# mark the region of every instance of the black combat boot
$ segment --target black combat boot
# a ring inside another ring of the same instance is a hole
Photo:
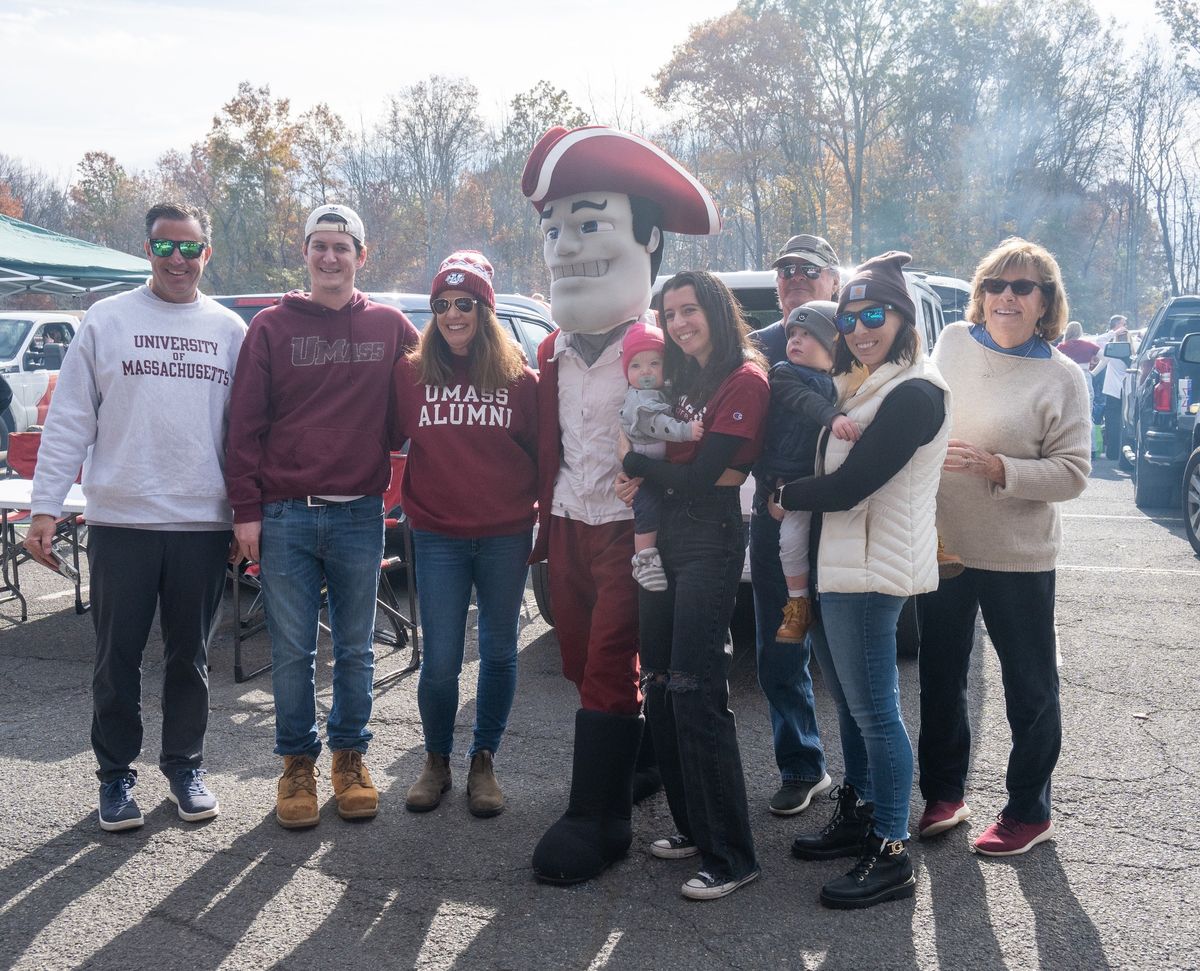
[[[868,835],[857,863],[849,873],[825,884],[820,891],[820,902],[827,907],[839,909],[857,909],[866,908],[882,902],[914,896],[915,878],[906,840],[886,840],[872,833]]]
[[[792,845],[792,853],[796,858],[808,860],[822,860],[858,856],[867,835],[872,806],[862,802],[853,786],[847,782],[830,792],[830,798],[835,801],[835,809],[829,822],[819,833],[803,835],[795,839]]]

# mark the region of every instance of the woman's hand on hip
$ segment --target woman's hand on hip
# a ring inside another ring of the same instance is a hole
[[[643,480],[641,477],[632,478],[622,471],[617,474],[615,481],[615,491],[618,499],[622,501],[626,506],[630,506]]]
[[[951,439],[948,444],[947,454],[943,466],[944,471],[976,475],[1001,486],[1005,484],[1005,471],[1003,463],[999,457],[963,440]]]

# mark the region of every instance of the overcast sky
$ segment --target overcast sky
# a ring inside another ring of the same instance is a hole
[[[244,79],[291,100],[294,116],[323,100],[352,125],[374,125],[388,96],[434,73],[467,77],[479,89],[481,111],[493,120],[512,97],[544,79],[568,91],[577,104],[610,122],[657,117],[642,93],[693,24],[731,11],[736,0],[456,0],[452,3],[405,0],[45,0],[0,0],[0,37],[6,93],[0,115],[0,152],[42,167],[65,183],[86,150],[109,151],[128,169],[146,168],[167,149],[184,149],[205,135],[215,114]],[[1135,39],[1153,19],[1151,0],[1093,0],[1104,15],[1115,15]]]

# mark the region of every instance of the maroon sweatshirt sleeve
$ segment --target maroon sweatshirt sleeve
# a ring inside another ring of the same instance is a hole
[[[225,471],[228,497],[233,510],[235,523],[260,521],[262,500],[260,473],[263,440],[270,422],[270,364],[263,347],[263,331],[252,324],[242,345],[231,393]]]

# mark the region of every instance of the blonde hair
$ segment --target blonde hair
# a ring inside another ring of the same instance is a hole
[[[1083,333],[1081,321],[1073,320],[1067,324],[1063,337],[1065,341],[1080,339]]]
[[[971,323],[984,324],[982,280],[998,277],[1011,268],[1032,269],[1033,275],[1042,286],[1046,309],[1036,325],[1036,331],[1045,341],[1054,341],[1063,333],[1069,316],[1068,300],[1059,265],[1052,254],[1039,244],[1014,236],[1005,240],[983,258],[976,268],[971,285],[971,299],[964,317]]]
[[[520,378],[525,366],[524,355],[512,339],[508,337],[491,308],[481,300],[477,300],[475,307],[477,318],[477,331],[468,348],[469,379],[478,390],[493,391],[507,387]],[[448,386],[454,381],[452,363],[453,354],[440,330],[436,314],[423,330],[418,345],[409,352],[408,357],[417,372],[416,383],[440,387]]]

